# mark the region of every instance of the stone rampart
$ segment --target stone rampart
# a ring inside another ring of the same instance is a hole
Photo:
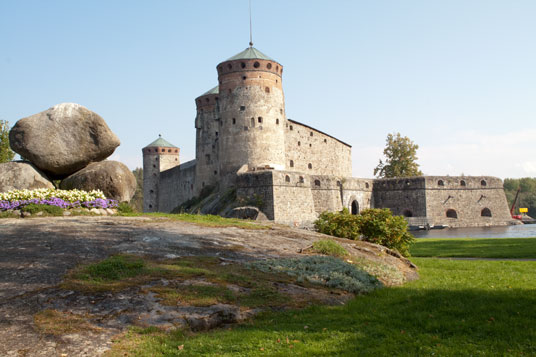
[[[195,160],[193,160],[183,164],[161,172],[160,175],[160,189],[158,197],[158,212],[170,212],[182,203],[193,197],[194,197],[194,189],[195,171],[196,167]]]
[[[340,141],[322,132],[303,124],[289,119],[286,124],[285,129],[285,148],[286,170],[306,173],[310,175],[327,175],[347,177],[352,177],[351,150],[351,146]]]

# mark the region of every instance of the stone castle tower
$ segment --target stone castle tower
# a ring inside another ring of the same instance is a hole
[[[160,186],[160,174],[161,172],[180,165],[179,156],[179,148],[171,144],[160,136],[159,138],[142,149],[143,157],[143,212],[155,212],[159,211],[159,198]]]
[[[276,169],[280,170],[285,169],[285,134],[286,120],[282,79],[283,66],[251,46],[240,53],[217,65],[219,85],[196,99],[197,112],[196,121],[197,136],[196,193],[206,185],[211,185],[219,181],[225,186],[233,184],[237,171],[246,165],[249,170],[259,167]]]

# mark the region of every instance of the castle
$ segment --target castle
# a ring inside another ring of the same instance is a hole
[[[262,211],[269,219],[279,223],[296,225],[309,224],[323,211],[337,211],[346,206],[354,215],[364,208],[390,208],[394,214],[407,216],[411,224],[435,226],[474,226],[507,225],[511,220],[501,180],[493,177],[435,177],[430,176],[387,179],[365,179],[352,177],[351,146],[332,136],[302,123],[287,118],[282,83],[283,65],[251,46],[217,65],[218,85],[195,99],[197,110],[195,121],[196,135],[196,159],[180,164],[179,149],[161,137],[142,149],[144,174],[144,212],[169,212],[184,202],[200,194],[204,187],[236,188],[237,200],[244,202],[256,198]]]

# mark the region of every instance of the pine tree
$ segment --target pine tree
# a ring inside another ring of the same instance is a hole
[[[385,159],[385,163],[380,159],[378,166],[374,170],[374,175],[380,178],[406,177],[413,176],[422,176],[422,172],[419,170],[419,166],[416,161],[417,159],[416,153],[419,146],[415,144],[407,137],[401,137],[400,133],[395,134],[388,134],[386,142],[386,146],[383,152]]]

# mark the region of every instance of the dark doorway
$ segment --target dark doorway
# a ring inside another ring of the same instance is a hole
[[[411,210],[407,209],[406,208],[403,212],[403,216],[406,217],[413,217],[413,214]]]
[[[359,205],[357,201],[355,199],[353,202],[352,200],[351,209],[351,214],[353,215],[357,215],[359,212]]]
[[[446,216],[449,218],[456,218],[456,219],[458,218],[457,213],[454,209],[450,209],[446,211]]]

